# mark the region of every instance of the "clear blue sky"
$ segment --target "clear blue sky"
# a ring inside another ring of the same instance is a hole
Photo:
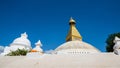
[[[19,37],[21,33],[25,32],[29,35],[28,39],[29,38],[32,44],[32,47],[34,47],[34,43],[40,39],[43,45],[42,49],[43,48],[45,50],[54,49],[60,45],[65,42],[65,39],[69,29],[69,25],[68,25],[70,17],[72,16],[76,21],[76,26],[82,36],[84,41],[89,43],[93,45],[97,48],[101,50],[101,51],[105,51],[105,47],[106,45],[105,41],[109,34],[117,32],[120,32],[120,1],[118,0],[58,0],[60,1],[56,0],[0,0],[0,45],[8,46],[15,38]]]

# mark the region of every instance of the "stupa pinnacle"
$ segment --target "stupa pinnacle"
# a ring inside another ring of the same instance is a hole
[[[28,36],[26,32],[25,31],[22,35],[21,33],[21,37],[27,38]]]
[[[42,44],[40,40],[37,40],[39,41],[35,43],[36,46],[40,46],[41,48]]]
[[[71,17],[69,23],[70,24],[75,24],[75,20]]]
[[[81,35],[80,34],[76,28],[75,25],[76,24],[74,19],[71,17],[69,22],[70,26],[70,29],[68,34],[66,38],[66,41],[72,41],[77,40],[81,41],[82,39]]]

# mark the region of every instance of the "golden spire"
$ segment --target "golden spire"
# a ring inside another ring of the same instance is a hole
[[[76,28],[75,25],[75,20],[71,17],[69,22],[70,28],[69,32],[66,38],[66,41],[72,41],[77,40],[81,41],[82,39],[81,35],[80,34]]]

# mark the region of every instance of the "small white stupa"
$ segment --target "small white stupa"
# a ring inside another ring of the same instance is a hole
[[[116,36],[113,42],[116,44],[113,46],[114,52],[115,54],[120,55],[120,38],[119,38]]]
[[[2,55],[5,55],[11,52],[12,51],[17,51],[15,50],[20,49],[31,50],[31,43],[27,37],[29,36],[26,34],[26,33],[25,31],[22,35],[21,33],[21,37],[16,38],[10,45],[10,46],[5,47],[4,52],[3,51]]]
[[[32,52],[41,52],[42,54],[43,51],[41,47],[42,45],[40,40],[37,40],[39,41],[35,43],[36,47],[32,49],[31,53]]]
[[[43,55],[43,49],[41,48],[42,44],[40,40],[37,40],[39,41],[35,43],[36,46],[30,51],[32,52],[27,53],[27,56],[36,56]]]

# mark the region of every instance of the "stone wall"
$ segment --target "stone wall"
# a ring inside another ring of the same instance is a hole
[[[116,55],[112,53],[100,53],[102,54],[98,53],[100,54],[90,54],[74,55],[55,55],[47,54],[40,56],[33,57],[32,55],[32,57],[28,56],[0,56],[0,68],[120,68],[120,56],[118,55]]]

